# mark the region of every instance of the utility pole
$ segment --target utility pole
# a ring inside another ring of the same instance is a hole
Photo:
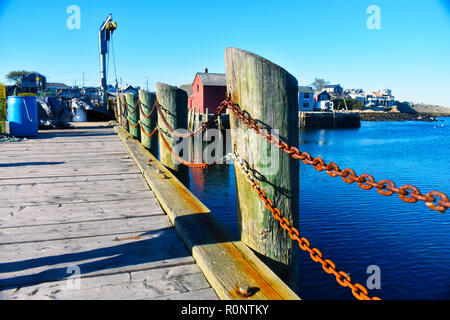
[[[85,76],[84,78],[85,73],[83,71],[82,75],[83,73],[83,77],[81,78],[83,78],[82,83],[82,88],[84,88],[85,84]]]

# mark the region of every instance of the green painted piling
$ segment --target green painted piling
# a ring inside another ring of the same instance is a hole
[[[158,136],[157,132],[153,132],[157,125],[158,113],[156,109],[152,109],[156,100],[156,94],[143,90],[139,90],[138,94],[140,103],[140,116],[141,132],[141,141],[142,145],[146,148],[156,157],[158,156]],[[151,137],[148,136],[154,133]]]
[[[131,93],[126,93],[128,94],[125,94],[127,113],[128,113],[128,130],[131,135],[135,138],[139,140],[140,140],[139,111],[139,107],[137,103],[137,96]]]
[[[125,130],[129,132],[128,118],[128,114],[127,110],[126,101],[125,95],[120,95],[119,97],[122,110],[121,111],[122,121],[122,125]]]

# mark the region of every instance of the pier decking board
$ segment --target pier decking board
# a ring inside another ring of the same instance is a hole
[[[131,158],[121,154],[128,152],[111,128],[102,124],[79,124],[80,129],[40,131],[39,137],[0,145],[0,299],[218,299],[216,295],[181,240],[136,166]],[[80,266],[80,288],[68,287],[69,266]]]

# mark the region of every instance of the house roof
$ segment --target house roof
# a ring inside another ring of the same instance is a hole
[[[372,91],[371,93],[370,91],[370,94],[375,96],[378,97],[383,97],[383,94],[379,92]]]
[[[299,92],[302,93],[314,93],[314,89],[313,91],[312,87],[304,86],[299,86],[298,89]]]
[[[47,83],[47,88],[69,88],[69,86],[65,85],[67,84],[61,83]]]
[[[323,87],[324,89],[327,88],[334,88],[340,86],[340,84],[337,84],[333,85],[326,85]]]
[[[188,95],[190,98],[193,94],[193,89],[192,84],[184,84],[179,87],[179,88],[185,91]]]
[[[328,91],[322,90],[318,90],[320,91],[315,91],[314,94],[315,96],[319,96],[321,94],[331,95],[330,94]]]
[[[226,86],[226,79],[225,74],[213,73],[197,73],[198,77],[199,75],[200,80],[204,86]]]

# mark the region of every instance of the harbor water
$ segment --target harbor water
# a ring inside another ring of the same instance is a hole
[[[374,189],[365,191],[355,184],[347,184],[339,177],[333,178],[300,162],[300,217],[299,230],[301,235],[309,240],[312,246],[320,249],[324,257],[332,260],[338,269],[348,273],[354,283],[358,282],[367,287],[368,283],[375,284],[373,266],[379,267],[379,288],[369,289],[369,295],[387,299],[450,299],[450,212],[442,214],[428,209],[423,201],[412,204],[403,202],[397,195],[382,196]],[[436,189],[450,195],[450,118],[441,118],[435,122],[372,122],[362,121],[360,129],[347,129],[308,130],[300,132],[300,149],[325,160],[337,163],[341,169],[352,168],[358,174],[367,173],[373,175],[376,181],[383,179],[393,180],[397,186],[412,184],[423,193]],[[230,229],[237,234],[236,195],[233,165],[224,165],[203,169],[190,169],[190,190]],[[341,287],[336,281],[334,276],[325,273],[320,264],[312,261],[307,252],[300,251],[299,258],[300,281],[299,296],[303,299],[354,299],[350,289]]]

